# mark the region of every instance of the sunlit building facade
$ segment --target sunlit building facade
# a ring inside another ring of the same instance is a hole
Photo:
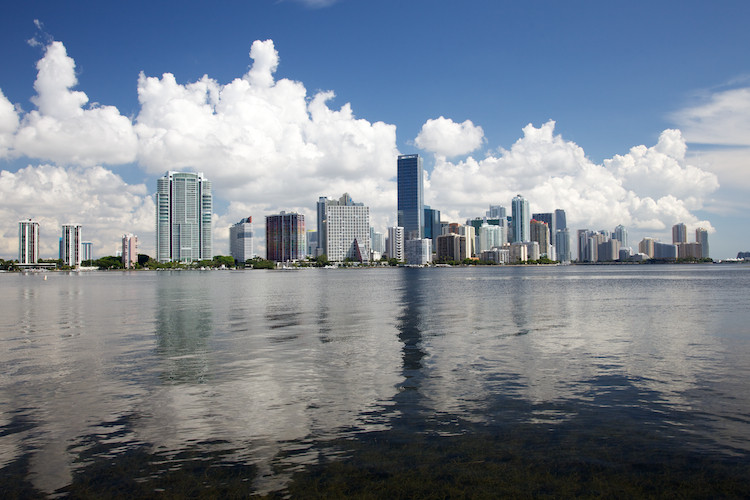
[[[172,261],[187,262],[212,258],[212,202],[211,183],[200,173],[176,172],[170,171],[157,181],[156,206],[156,259],[160,262],[168,262]]]
[[[19,221],[19,264],[37,264],[39,257],[39,223],[31,219]]]

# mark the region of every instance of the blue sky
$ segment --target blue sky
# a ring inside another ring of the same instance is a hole
[[[257,220],[279,210],[299,210],[313,221],[315,200],[322,195],[339,197],[344,189],[372,208],[376,230],[395,222],[395,153],[422,153],[429,174],[427,201],[453,221],[483,215],[488,203],[508,205],[516,190],[529,198],[533,211],[568,210],[571,228],[610,229],[621,222],[629,229],[632,247],[645,235],[669,240],[669,226],[682,220],[690,227],[711,226],[711,256],[724,259],[750,247],[747,161],[750,144],[750,62],[748,58],[750,6],[747,2],[598,2],[357,2],[260,1],[191,3],[27,2],[8,5],[0,22],[0,89],[14,110],[18,125],[0,125],[0,194],[30,183],[28,191],[5,196],[7,205],[0,212],[0,255],[13,258],[17,250],[17,220],[31,216],[42,220],[43,254],[52,254],[60,222],[79,220],[101,255],[114,253],[118,234],[136,231],[147,254],[154,247],[150,198],[160,171],[183,168],[204,171],[214,182],[216,205],[215,253],[227,253],[225,227],[250,214]],[[67,133],[42,145],[23,138],[43,125],[46,114],[64,123],[76,108],[100,111],[84,117],[90,125],[102,120],[123,133],[100,139],[104,152],[91,149],[91,135]],[[258,46],[256,55],[269,63],[264,77],[252,84],[274,88],[229,95],[226,86],[246,75],[255,62],[247,55],[255,41],[272,40],[272,45]],[[67,69],[66,58],[74,61],[75,86],[40,85],[49,98],[41,98],[37,64],[45,58]],[[104,185],[117,185],[92,202],[70,208],[69,196],[46,194],[53,183],[86,199]],[[191,108],[177,97],[204,77],[205,102]],[[86,96],[66,111],[55,107],[61,93],[82,92]],[[267,114],[232,112],[260,103],[276,111]],[[53,40],[62,44],[64,51],[48,51]],[[161,75],[174,74],[174,86]]]

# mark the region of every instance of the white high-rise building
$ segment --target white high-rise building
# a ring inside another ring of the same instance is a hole
[[[426,239],[421,239],[405,240],[405,251],[407,264],[420,266],[428,264],[432,261],[432,243],[430,239]]]
[[[236,262],[243,263],[254,256],[254,237],[252,217],[248,216],[229,228],[230,250],[230,254]]]
[[[62,226],[62,233],[60,241],[60,257],[62,264],[71,267],[80,267],[82,260],[82,243],[81,236],[82,226],[78,224],[66,224]]]
[[[388,228],[388,235],[386,241],[386,253],[389,258],[394,258],[400,261],[405,261],[404,244],[404,228],[399,226]]]
[[[622,225],[615,226],[613,238],[619,241],[621,247],[628,247],[628,236],[627,229]]]
[[[122,243],[121,256],[122,262],[125,268],[135,267],[138,262],[138,239],[136,235],[130,234],[124,234],[122,237]]]
[[[369,208],[362,203],[354,203],[348,193],[344,193],[340,199],[332,200],[321,197],[318,202],[318,246],[331,262],[342,262],[346,259],[362,262],[369,262],[371,249]]]
[[[19,221],[19,264],[37,264],[39,257],[39,223],[30,219],[23,221]]]
[[[519,194],[512,199],[512,224],[513,242],[525,242],[530,241],[530,214],[528,201]]]
[[[156,206],[156,259],[160,262],[178,261],[186,262],[212,258],[212,204],[211,183],[200,173],[175,172],[170,171],[157,181]]]

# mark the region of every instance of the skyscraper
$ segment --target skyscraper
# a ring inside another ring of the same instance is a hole
[[[533,219],[530,222],[530,241],[536,241],[539,245],[539,251],[541,255],[549,257],[550,251],[549,247],[550,245],[550,233],[548,224],[546,222]]]
[[[513,237],[513,242],[525,242],[530,241],[530,214],[528,201],[519,194],[512,199],[512,215]]]
[[[628,247],[628,236],[627,229],[622,225],[617,225],[614,230],[614,234],[613,238],[620,242],[621,247]]]
[[[82,260],[82,245],[81,234],[82,226],[78,224],[66,224],[62,226],[62,235],[60,241],[60,257],[62,264],[71,267],[80,267]]]
[[[132,234],[124,234],[122,237],[122,250],[121,254],[122,262],[125,268],[135,267],[138,262],[138,239],[136,235]]]
[[[436,239],[441,233],[440,211],[425,205],[424,208],[424,226],[423,237],[432,240],[431,251],[436,253],[436,247],[437,243]]]
[[[186,262],[212,258],[212,204],[211,183],[201,174],[169,171],[157,181],[156,206],[156,257],[159,262],[179,261]]]
[[[319,241],[318,246],[327,257],[330,262],[341,262],[348,258],[353,261],[369,262],[371,246],[370,241],[370,227],[369,208],[362,203],[354,203],[348,193],[344,193],[338,200],[330,200],[326,198],[320,198],[318,202],[318,227]],[[322,245],[319,240],[323,240]]]
[[[566,214],[564,209],[555,209],[555,227],[556,231],[561,230],[567,228]]]
[[[688,242],[687,241],[687,229],[685,223],[677,223],[672,228],[672,244],[684,243]]]
[[[39,257],[39,223],[30,219],[23,221],[19,221],[19,264],[37,264]]]
[[[247,260],[253,257],[253,248],[254,238],[252,217],[248,216],[229,228],[230,248],[230,254],[236,262],[243,263]]]
[[[535,213],[530,217],[534,220],[546,223],[548,227],[550,238],[554,238],[554,234],[556,231],[556,219],[554,213]],[[551,240],[549,244],[554,244]],[[545,252],[541,249],[542,253]]]
[[[557,258],[558,261],[563,262],[570,262],[571,258],[570,239],[569,229],[567,227],[562,229],[558,229],[555,235],[555,243]]]
[[[710,254],[709,250],[708,233],[707,229],[701,228],[696,228],[696,242],[701,244],[701,254],[702,258],[710,258],[709,254]]]
[[[398,190],[397,219],[398,226],[404,228],[404,236],[406,240],[423,238],[424,197],[423,188],[423,174],[422,159],[416,155],[399,155],[397,164],[398,168],[397,175]]]
[[[304,215],[293,212],[289,214],[283,211],[276,215],[266,216],[266,245],[267,259],[276,262],[296,261],[304,258],[306,254],[306,236]]]

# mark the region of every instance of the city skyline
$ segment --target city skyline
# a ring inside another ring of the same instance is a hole
[[[6,201],[0,212],[0,257],[17,258],[17,221],[32,218],[40,223],[40,258],[56,256],[55,228],[70,220],[80,221],[96,255],[113,254],[123,233],[153,235],[154,181],[167,170],[203,172],[214,183],[213,246],[216,254],[229,254],[228,227],[248,214],[258,217],[285,209],[313,216],[318,196],[346,192],[370,207],[373,226],[381,231],[396,223],[397,173],[393,157],[417,153],[424,158],[424,204],[439,209],[444,220],[465,221],[522,192],[534,213],[565,209],[570,229],[626,226],[632,243],[650,235],[666,242],[672,225],[684,221],[690,234],[700,227],[708,229],[712,258],[727,258],[750,249],[749,186],[744,174],[750,128],[748,69],[741,51],[750,37],[740,20],[750,7],[735,1],[716,7],[688,1],[679,12],[645,3],[593,7],[468,5],[456,11],[443,2],[374,7],[343,0],[316,10],[304,2],[261,2],[215,19],[223,32],[195,33],[190,22],[171,22],[169,42],[155,26],[172,18],[168,5],[152,9],[153,26],[129,12],[111,16],[114,6],[13,5],[2,21],[0,53],[6,69],[0,79],[0,192]],[[380,35],[365,44],[350,30],[362,16],[403,26],[405,18],[453,22],[458,37],[441,51],[422,25],[410,28],[406,42],[410,50]],[[108,23],[81,22],[83,11],[87,20],[119,18],[118,28],[100,32]],[[189,2],[183,6],[186,21],[207,15]],[[138,242],[143,253],[155,255],[155,242],[147,236]],[[610,34],[630,32],[633,25],[640,28],[638,39]],[[695,40],[684,38],[686,27],[701,28]],[[259,230],[255,251],[262,256],[266,244]],[[252,11],[252,26],[233,21]],[[514,21],[501,31],[492,24],[506,19]],[[681,40],[680,44],[658,43],[666,36]]]

